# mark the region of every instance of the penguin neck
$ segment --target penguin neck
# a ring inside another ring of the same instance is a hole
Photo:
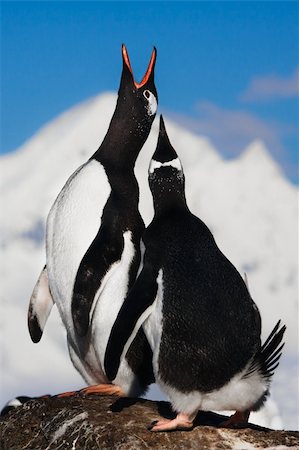
[[[102,143],[96,152],[92,155],[91,159],[95,159],[102,163],[105,168],[116,167],[125,169],[134,168],[137,157],[148,136],[150,129],[150,124],[142,124],[133,118],[129,118],[123,115],[120,118],[120,114],[114,114],[106,134]],[[143,132],[146,125],[148,128],[148,133]],[[142,132],[139,131],[143,128]]]
[[[111,170],[107,171],[107,175],[112,192],[113,196],[121,203],[122,207],[127,206],[125,207],[131,210],[138,210],[139,198],[139,188],[137,180],[135,176],[133,168],[127,171],[121,171],[114,167]]]
[[[186,201],[185,194],[178,192],[170,192],[167,196],[163,195],[153,195],[154,210],[156,218],[163,215],[176,214],[180,214],[184,212],[189,211]]]

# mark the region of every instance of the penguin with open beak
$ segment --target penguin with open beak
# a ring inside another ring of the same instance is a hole
[[[29,331],[33,341],[38,342],[41,338],[46,321],[55,302],[67,333],[67,340],[71,360],[88,385],[98,385],[86,389],[85,392],[113,393],[124,395],[141,395],[153,380],[151,361],[151,350],[142,330],[138,334],[120,368],[117,380],[111,385],[103,369],[105,349],[111,329],[123,302],[136,277],[141,258],[140,241],[145,226],[138,210],[139,188],[134,173],[135,162],[150,132],[157,108],[158,98],[154,80],[154,72],[157,53],[154,47],[145,75],[140,83],[135,81],[126,46],[122,45],[123,66],[116,107],[107,132],[101,145],[88,161],[78,168],[69,178],[56,199],[48,215],[46,235],[46,253],[47,261],[34,289],[29,305],[28,320]]]

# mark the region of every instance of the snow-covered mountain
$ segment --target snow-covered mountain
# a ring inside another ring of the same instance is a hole
[[[18,394],[37,395],[47,393],[53,393],[83,387],[82,380],[73,368],[66,353],[64,330],[56,311],[50,317],[41,342],[37,346],[31,342],[27,329],[27,308],[32,289],[45,261],[44,240],[45,223],[49,209],[69,175],[97,149],[106,131],[115,106],[116,96],[112,94],[103,94],[74,107],[44,127],[17,151],[1,158],[1,207],[0,226],[2,238],[1,251],[1,313],[0,317],[1,343],[1,404]],[[170,138],[182,161],[185,173],[188,204],[191,210],[205,221],[212,231],[219,246],[241,273],[247,272],[251,293],[260,309],[263,321],[263,338],[267,335],[280,317],[287,325],[286,344],[280,366],[275,374],[272,395],[277,404],[285,427],[297,428],[298,415],[296,398],[298,373],[297,362],[298,305],[297,278],[297,189],[286,180],[261,141],[254,141],[237,160],[224,161],[208,140],[193,134],[171,122],[166,118],[166,125]],[[146,223],[150,222],[153,212],[151,195],[147,184],[147,168],[157,142],[158,123],[156,119],[151,133],[137,161],[136,172],[140,188],[140,211]],[[267,412],[255,420],[275,427],[280,426],[274,406],[270,403]]]

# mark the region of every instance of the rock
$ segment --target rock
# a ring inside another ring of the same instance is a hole
[[[200,412],[196,419],[194,429],[190,431],[182,431],[154,433],[147,430],[149,424],[160,416],[173,417],[170,406],[167,402],[157,402],[140,399],[120,398],[92,394],[85,396],[79,393],[70,397],[63,397],[39,398],[14,409],[0,419],[0,450],[60,450],[91,450],[95,449],[108,450],[179,449],[245,450],[262,449],[299,449],[299,433],[294,431],[274,431],[251,424],[245,429],[228,429],[220,428],[219,424],[227,417],[210,412]]]

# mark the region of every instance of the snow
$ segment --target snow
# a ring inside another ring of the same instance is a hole
[[[263,143],[257,140],[251,143],[238,158],[226,162],[207,139],[196,135],[165,118],[170,139],[182,163],[186,179],[186,195],[190,209],[210,227],[220,248],[242,274],[247,273],[251,294],[261,311],[263,323],[263,339],[269,334],[278,319],[287,324],[286,343],[280,365],[275,374],[271,392],[275,403],[269,401],[266,409],[256,421],[263,425],[274,423],[273,427],[283,426],[290,429],[298,427],[297,381],[298,377],[298,290],[297,235],[298,191],[284,177]],[[54,307],[40,343],[36,345],[31,342],[27,328],[27,311],[29,299],[38,276],[45,262],[44,233],[47,214],[58,193],[71,173],[91,156],[102,141],[114,109],[116,100],[115,94],[107,93],[93,98],[69,110],[45,126],[18,150],[0,159],[1,213],[0,219],[1,243],[0,281],[1,289],[0,331],[1,382],[0,405],[16,395],[37,395],[81,388],[84,383],[74,369],[67,354],[64,329]],[[136,173],[140,188],[140,211],[146,223],[150,223],[153,213],[152,200],[147,179],[148,166],[157,143],[158,123],[156,118],[148,140],[141,152],[136,165]]]

